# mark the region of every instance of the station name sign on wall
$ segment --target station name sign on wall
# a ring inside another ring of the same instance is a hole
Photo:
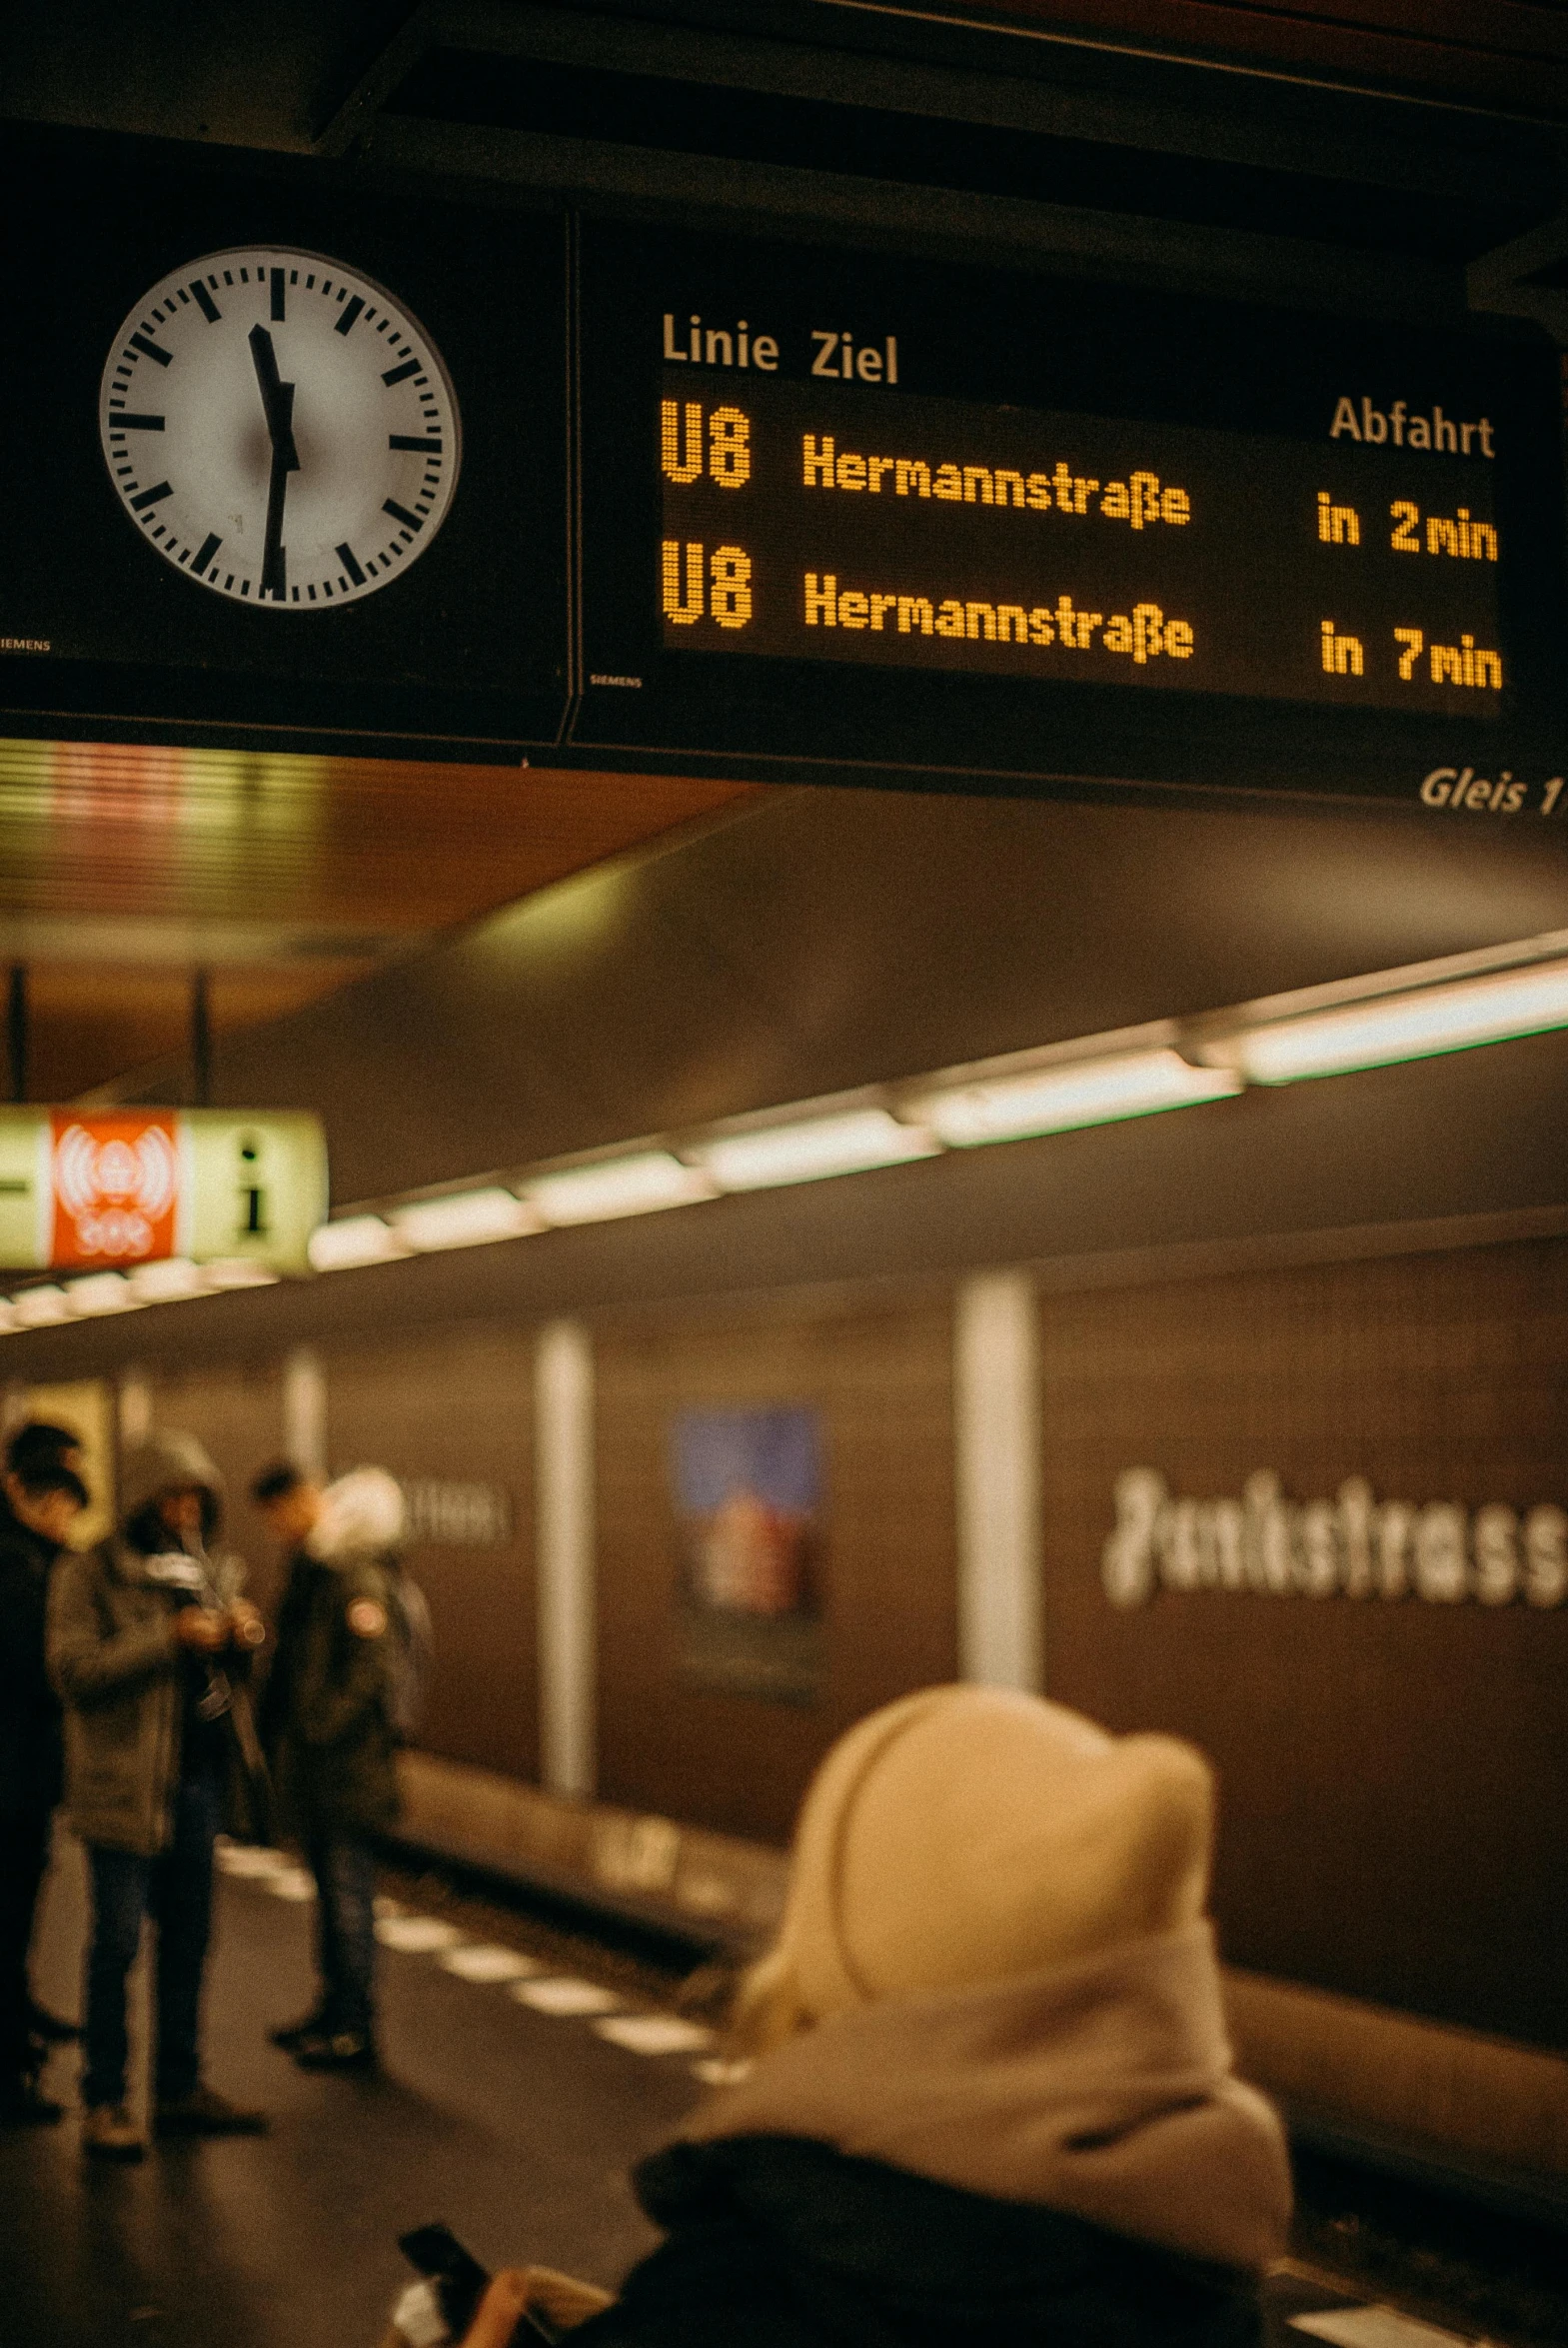
[[[1568,1510],[1542,1501],[1523,1512],[1497,1501],[1471,1511],[1454,1501],[1376,1500],[1369,1482],[1356,1475],[1341,1483],[1335,1497],[1292,1502],[1271,1470],[1258,1470],[1247,1479],[1241,1498],[1198,1499],[1174,1496],[1164,1476],[1150,1467],[1134,1467],[1117,1476],[1114,1488],[1115,1523],[1102,1548],[1101,1575],[1105,1594],[1117,1607],[1139,1606],[1160,1592],[1214,1591],[1323,1599],[1400,1600],[1556,1607],[1568,1600]]]
[[[66,1270],[118,1269],[173,1256],[203,1261],[249,1261],[274,1271],[305,1272],[310,1234],[327,1215],[327,1151],[321,1121],[309,1113],[171,1109],[96,1110],[0,1108],[0,1263],[7,1268]]]

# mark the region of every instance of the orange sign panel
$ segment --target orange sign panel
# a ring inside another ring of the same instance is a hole
[[[50,1165],[52,1220],[51,1264],[66,1267],[118,1265],[171,1256],[176,1250],[175,1224],[179,1188],[179,1156],[174,1112],[81,1114],[66,1110],[52,1115]]]

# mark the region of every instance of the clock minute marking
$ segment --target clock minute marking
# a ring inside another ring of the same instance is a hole
[[[286,594],[286,564],[282,532],[288,473],[301,469],[292,429],[294,383],[281,383],[271,333],[259,324],[252,328],[248,337],[272,447],[263,561],[260,586],[262,596],[272,594],[281,602]]]

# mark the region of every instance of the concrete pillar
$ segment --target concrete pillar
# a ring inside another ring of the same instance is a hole
[[[152,1433],[154,1419],[154,1401],[152,1385],[145,1369],[138,1365],[129,1365],[121,1371],[118,1388],[118,1437],[122,1449],[141,1443]]]
[[[541,1777],[548,1790],[570,1796],[591,1796],[597,1775],[597,1625],[596,1612],[594,1367],[591,1334],[581,1323],[559,1319],[540,1332],[535,1365],[535,1467]]]
[[[309,1477],[324,1479],[328,1471],[327,1386],[324,1367],[318,1354],[310,1347],[298,1347],[288,1355],[284,1365],[282,1405],[284,1445],[286,1456]]]
[[[1038,1692],[1043,1686],[1039,1452],[1041,1442],[1037,1299],[1027,1274],[1006,1272],[976,1275],[959,1283],[954,1303],[954,1416],[958,1570],[958,1652],[960,1677],[971,1681]]]

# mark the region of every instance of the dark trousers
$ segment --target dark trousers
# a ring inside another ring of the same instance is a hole
[[[29,2037],[31,2003],[28,1960],[38,1894],[48,1862],[52,1811],[24,1810],[16,1813],[0,1812],[0,2093],[5,2092],[35,2067]]]
[[[350,1834],[316,1826],[306,1838],[306,1857],[317,1884],[317,1958],[321,1977],[324,2026],[334,2031],[371,2032],[374,2023],[376,1942],[374,1928],[375,1860],[369,1845]]]
[[[168,1849],[152,1859],[93,1844],[89,1849],[93,1902],[93,1928],[87,1966],[85,2103],[89,2108],[125,2102],[128,2053],[127,1977],[138,1952],[144,1919],[151,1916],[157,1931],[155,2097],[162,2103],[190,2094],[200,2080],[199,2021],[202,1980],[211,1931],[214,1838],[220,1822],[221,1794],[216,1781],[203,1778],[180,1784],[173,1800],[173,1835]]]

